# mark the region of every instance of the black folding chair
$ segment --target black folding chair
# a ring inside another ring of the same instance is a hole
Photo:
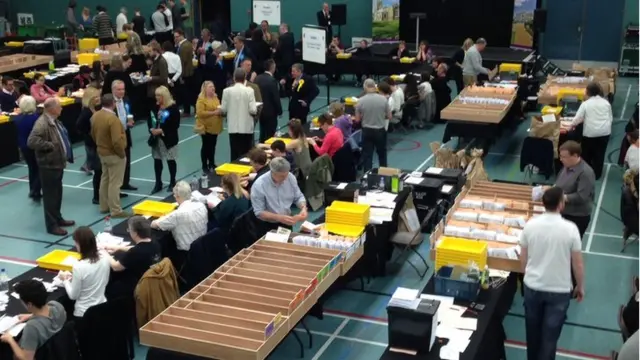
[[[552,140],[541,138],[527,137],[524,141],[520,156],[520,170],[525,172],[525,182],[527,178],[532,179],[533,173],[533,167],[538,168],[538,173],[543,174],[547,180],[548,180],[551,175],[557,173],[555,172],[554,149]]]

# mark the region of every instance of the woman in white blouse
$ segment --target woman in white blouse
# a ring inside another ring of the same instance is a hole
[[[88,227],[79,227],[73,232],[73,237],[77,251],[81,254],[81,259],[73,265],[72,274],[66,273],[61,273],[60,277],[63,281],[67,294],[71,300],[75,300],[74,312],[73,314],[75,318],[82,318],[87,310],[91,307],[106,302],[105,291],[109,279],[110,271],[110,266],[109,257],[101,256],[98,251],[95,237],[92,230]]]

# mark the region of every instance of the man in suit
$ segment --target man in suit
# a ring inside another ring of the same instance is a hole
[[[101,110],[94,113],[91,119],[91,135],[96,145],[102,168],[102,173],[100,185],[100,213],[110,213],[110,217],[127,217],[130,215],[122,210],[120,199],[120,190],[123,180],[124,173],[126,165],[126,153],[127,141],[123,125],[116,114],[116,102],[113,95],[107,94],[102,96],[101,101]]]
[[[155,90],[161,86],[167,86],[169,77],[168,66],[167,62],[162,55],[162,49],[159,43],[153,41],[150,45],[150,49],[151,67],[149,73],[149,79],[147,85],[147,97],[152,99],[152,110],[154,114],[157,113],[157,107],[155,97]]]
[[[75,225],[74,221],[64,219],[61,214],[61,208],[63,187],[62,182],[64,171],[67,162],[73,163],[73,153],[67,130],[58,119],[62,111],[62,107],[58,98],[54,97],[45,100],[43,113],[36,122],[27,140],[27,146],[35,151],[35,156],[39,168],[42,188],[44,213],[47,232],[54,235],[63,236],[67,235],[67,231],[61,228]]]
[[[326,28],[326,39],[327,45],[330,43],[333,36],[332,29],[331,12],[327,3],[323,3],[322,10],[317,12],[317,18],[318,26]]]
[[[260,88],[254,83],[257,76],[256,72],[252,72],[252,59],[244,59],[241,64],[241,68],[245,71],[246,77],[246,86],[250,87],[254,92],[256,102],[262,102],[262,98]]]
[[[279,30],[280,34],[276,50],[276,57],[278,60],[278,71],[280,76],[286,74],[295,60],[295,45],[294,34],[289,31],[289,26],[284,23],[280,25]]]
[[[253,146],[254,122],[254,117],[257,113],[257,109],[254,92],[251,88],[245,86],[246,78],[246,72],[241,68],[234,70],[234,85],[224,89],[222,98],[221,111],[225,114],[227,118],[230,146],[230,160],[232,161],[246,154]]]
[[[134,120],[130,110],[131,109],[129,101],[125,97],[126,95],[125,90],[126,88],[124,82],[115,79],[111,86],[111,90],[115,103],[115,113],[119,120],[125,132],[126,137],[125,158],[125,166],[121,189],[126,190],[136,191],[137,187],[130,185],[130,162],[132,142],[130,128],[134,127]],[[127,195],[122,193],[121,197],[125,197]]]
[[[288,109],[290,118],[297,118],[304,124],[306,123],[307,117],[310,111],[311,102],[319,95],[319,90],[312,76],[308,76],[303,73],[304,69],[302,64],[297,63],[291,66],[291,85],[290,87],[291,95]]]
[[[259,87],[262,98],[263,105],[259,116],[260,130],[259,142],[263,143],[268,139],[274,136],[277,128],[278,117],[282,115],[282,107],[279,94],[279,85],[277,81],[274,77],[276,66],[275,62],[271,58],[264,63],[265,72],[257,76],[255,80],[256,85]]]
[[[183,116],[190,116],[192,106],[195,105],[196,91],[200,91],[196,83],[194,75],[194,70],[193,61],[194,51],[192,43],[186,39],[184,31],[181,29],[174,29],[174,38],[177,50],[176,53],[180,56],[182,67],[182,75],[181,73],[182,83],[184,84],[182,93],[183,97]]]
[[[238,69],[241,65],[243,60],[248,59],[253,60],[253,55],[250,49],[245,46],[245,38],[241,36],[236,36],[234,39],[234,44],[236,56],[234,60],[234,69]]]
[[[219,41],[214,40],[209,29],[203,29],[201,33],[201,39],[198,40],[195,53],[198,60],[198,67],[201,73],[202,73],[203,81],[212,81],[215,85],[217,97],[222,98],[222,92],[226,85],[227,78],[224,66],[224,59],[219,58],[219,53],[226,48],[226,44]]]

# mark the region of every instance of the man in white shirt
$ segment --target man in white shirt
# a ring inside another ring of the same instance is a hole
[[[127,16],[127,11],[125,7],[122,7],[119,14],[117,15],[116,20],[116,35],[119,36],[123,33],[123,26],[128,23]]]
[[[174,87],[173,92],[171,93],[176,93],[179,89],[174,88],[181,83],[179,82],[182,72],[182,63],[179,55],[174,53],[175,49],[172,43],[168,41],[162,44],[163,52],[162,56],[166,61],[168,66],[169,82],[168,86]]]
[[[626,134],[627,139],[630,144],[625,156],[624,164],[627,169],[633,171],[638,171],[640,164],[639,138],[639,130],[635,130]]]
[[[403,112],[402,110],[405,100],[404,92],[402,88],[398,86],[394,79],[389,78],[385,80],[390,86],[392,92],[390,98],[390,105],[392,113],[392,117],[390,121],[392,124],[396,124],[400,122],[402,118]]]
[[[227,118],[230,146],[230,155],[231,161],[245,155],[253,146],[254,126],[255,123],[254,118],[257,112],[257,108],[254,91],[245,85],[246,73],[241,67],[234,71],[234,85],[224,89],[222,98],[221,109]]]
[[[582,140],[582,157],[593,169],[597,179],[601,178],[605,155],[610,135],[613,118],[611,104],[604,98],[602,89],[597,82],[592,82],[587,85],[586,92],[586,99],[580,106],[572,122],[572,128],[583,123]]]
[[[180,268],[182,264],[175,264],[184,261],[192,243],[199,238],[207,233],[208,213],[204,204],[191,198],[192,191],[190,185],[184,181],[179,181],[173,189],[173,194],[178,204],[176,210],[150,223],[152,228],[171,232],[176,244],[177,249],[180,253],[177,261],[172,260],[176,269]]]
[[[529,220],[523,230],[520,241],[521,251],[520,255],[522,270],[524,274],[524,295],[527,354],[528,359],[554,359],[558,340],[564,323],[572,294],[571,268],[575,274],[576,285],[572,292],[579,302],[584,296],[584,273],[580,235],[576,224],[562,218],[561,213],[564,206],[564,192],[558,187],[551,187],[544,192],[542,199],[546,212]]]

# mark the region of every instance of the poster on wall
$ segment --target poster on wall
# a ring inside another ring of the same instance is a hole
[[[399,20],[400,0],[372,0],[372,35],[373,41],[379,42],[382,41],[395,41],[399,40]]]
[[[281,16],[280,1],[275,1],[271,0],[263,1],[255,0],[257,1],[253,1],[253,22],[260,24],[261,22],[266,20],[270,24],[268,25],[276,26],[281,24]]]
[[[514,0],[514,7],[512,25],[511,47],[523,49],[533,49],[533,42],[534,28],[533,26],[534,14],[538,0]]]

